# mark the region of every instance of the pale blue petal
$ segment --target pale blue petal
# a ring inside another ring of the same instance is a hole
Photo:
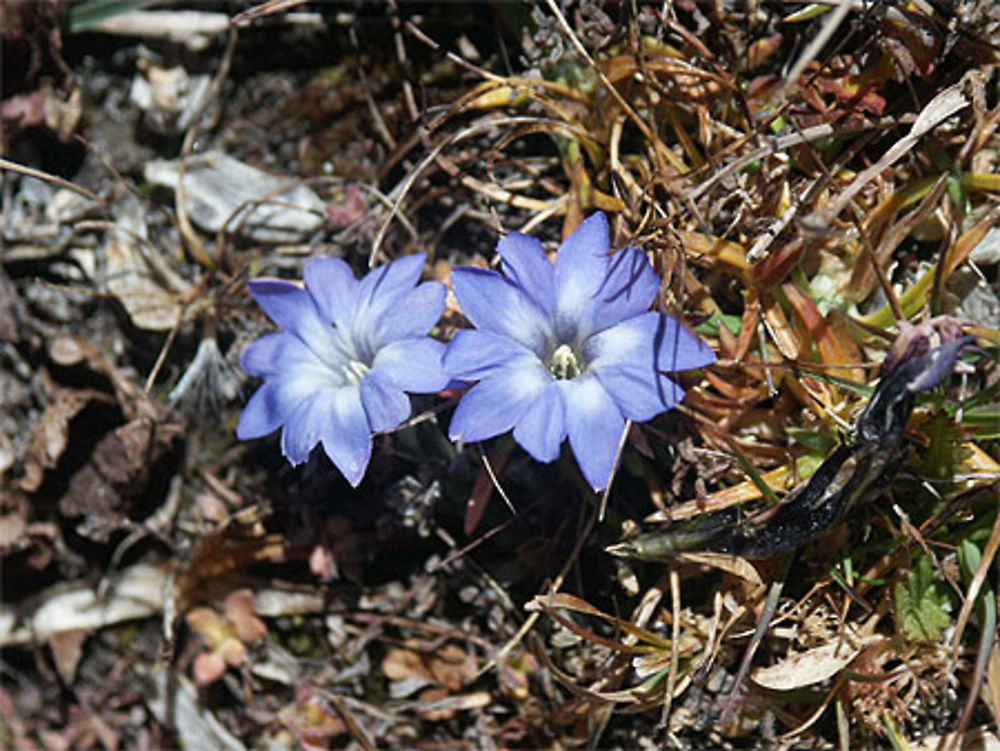
[[[564,402],[562,389],[558,382],[552,381],[535,398],[516,425],[513,434],[514,439],[536,460],[547,463],[558,458],[561,445],[566,436],[566,406]]]
[[[443,368],[441,362],[445,349],[444,344],[428,337],[421,337],[393,342],[379,350],[372,364],[372,372],[378,372],[385,382],[405,391],[413,393],[434,393],[442,390],[448,385],[450,378]]]
[[[274,279],[254,279],[247,283],[248,288],[254,298],[267,315],[283,330],[293,333],[306,342],[329,325],[323,322],[312,296],[303,288],[296,284],[287,281]]]
[[[350,266],[340,258],[318,258],[306,265],[304,272],[304,279],[308,290],[314,299],[320,311],[326,319],[339,327],[349,325],[356,290],[358,283]]]
[[[596,377],[588,373],[577,378],[559,382],[567,407],[567,430],[571,447],[585,479],[597,491],[604,489],[610,481],[618,448],[625,426],[625,419],[610,396]]]
[[[498,242],[497,251],[503,259],[502,268],[506,276],[516,285],[523,289],[535,303],[545,311],[550,318],[555,314],[555,276],[553,264],[549,261],[539,240],[533,237],[517,232],[512,232]]]
[[[314,393],[323,389],[341,387],[344,383],[343,377],[325,365],[295,337],[287,334],[276,334],[267,336],[255,343],[244,353],[243,366],[247,371],[268,353],[281,355],[265,383],[253,396],[244,409],[237,427],[237,438],[244,440],[266,435],[281,426],[298,404]],[[264,346],[256,347],[261,342]]]
[[[622,366],[628,368],[644,368],[662,372],[676,372],[705,366],[715,361],[715,355],[704,341],[689,331],[675,318],[655,312],[648,312],[624,321],[610,328],[593,335],[585,342],[583,353],[591,369],[597,370],[611,366]]]
[[[253,342],[245,349],[240,358],[240,366],[250,375],[267,378],[274,377],[283,377],[294,378],[305,374],[312,378],[324,381],[324,385],[341,385],[343,381],[341,370],[332,368],[311,349],[298,338],[288,333],[273,333],[265,335]]]
[[[559,340],[564,343],[577,344],[592,331],[598,293],[606,278],[609,262],[609,235],[607,219],[603,213],[598,212],[587,218],[565,241],[559,248],[555,263],[556,306],[555,325]]]
[[[371,341],[375,350],[393,341],[424,336],[437,322],[444,310],[447,291],[445,285],[439,282],[426,282],[405,293],[375,321]]]
[[[452,440],[475,441],[487,439],[507,432],[517,423],[536,397],[552,380],[551,375],[539,363],[533,367],[521,367],[499,370],[470,389],[462,398],[451,420],[449,434]]]
[[[389,430],[398,426],[409,417],[411,409],[409,397],[402,390],[387,382],[386,378],[378,371],[372,371],[361,382],[361,397],[368,419],[371,430],[376,432]]]
[[[294,409],[311,391],[301,395],[293,390],[279,388],[277,384],[265,383],[254,393],[241,413],[236,432],[238,439],[247,440],[261,437],[267,435],[281,427]]]
[[[654,271],[645,253],[635,248],[629,247],[616,253],[611,257],[607,276],[597,293],[593,322],[594,330],[601,330],[648,311],[656,297],[660,286],[660,279]]]
[[[370,428],[362,402],[359,387],[336,389],[330,398],[335,428],[322,437],[324,451],[353,487],[357,487],[362,480],[371,455],[371,441]]]
[[[252,295],[268,316],[284,330],[295,335],[319,357],[332,367],[339,368],[342,363],[353,357],[342,337],[329,321],[325,321],[312,295],[304,289],[292,283],[280,280],[258,279],[249,281],[247,285]]]
[[[532,361],[538,361],[537,356],[518,342],[505,336],[481,330],[464,329],[457,333],[449,344],[442,360],[442,365],[449,376],[464,380],[481,380],[497,369],[509,366],[517,367],[530,365]]]
[[[343,388],[327,388],[312,392],[302,399],[290,413],[285,420],[281,438],[282,453],[293,466],[300,464],[308,459],[311,451],[326,435],[337,429],[332,406],[336,394],[351,387]]]
[[[357,341],[374,344],[375,332],[379,320],[383,314],[399,305],[401,299],[415,287],[423,270],[426,254],[418,253],[401,258],[372,270],[358,283],[354,302],[352,331]],[[375,352],[364,353],[370,358]]]
[[[455,293],[465,315],[476,327],[511,338],[528,348],[541,358],[545,355],[552,341],[552,327],[547,314],[522,289],[503,277],[497,272],[483,269],[463,267],[454,269],[451,276]]]
[[[312,448],[318,443],[322,443],[325,452],[352,486],[357,486],[362,479],[370,457],[371,443],[369,424],[361,400],[360,389],[356,386],[316,391],[296,407],[286,422],[282,435],[282,451],[293,465],[299,464],[307,459]]]
[[[636,422],[644,422],[672,408],[683,399],[684,391],[669,378],[650,369],[621,366],[613,366],[596,370],[597,376],[624,416]]]
[[[284,333],[270,333],[262,336],[249,344],[240,356],[240,365],[243,370],[250,375],[262,378],[277,372],[282,359],[282,353],[287,347],[287,341],[300,342],[296,338]]]

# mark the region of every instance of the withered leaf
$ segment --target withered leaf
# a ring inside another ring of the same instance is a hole
[[[788,691],[816,684],[831,678],[851,663],[862,648],[881,641],[884,637],[877,635],[862,638],[855,644],[835,640],[802,653],[792,655],[773,665],[756,670],[753,674],[753,680],[757,685],[776,691]]]
[[[157,331],[167,331],[177,325],[182,309],[181,296],[177,291],[169,289],[160,282],[160,276],[144,256],[142,244],[147,243],[147,230],[143,205],[136,200],[123,200],[117,211],[115,231],[109,232],[105,249],[106,270],[109,290],[121,303],[136,326],[142,329]],[[158,249],[150,249],[149,253],[157,253]]]
[[[72,685],[76,673],[76,669],[82,656],[84,644],[89,632],[83,629],[56,632],[50,637],[49,641],[54,663],[62,681],[67,685]]]
[[[106,434],[95,446],[90,461],[72,476],[68,490],[59,502],[60,512],[69,517],[86,516],[86,535],[104,541],[109,533],[120,526],[124,518],[134,511],[131,502],[146,495],[152,467],[170,451],[174,439],[182,430],[180,423],[156,423],[146,418],[138,418]]]
[[[45,470],[55,468],[67,445],[70,422],[92,401],[110,402],[110,396],[91,389],[58,389],[33,430],[25,458],[25,472],[20,481],[20,488],[26,492],[35,492],[40,488],[44,479]]]

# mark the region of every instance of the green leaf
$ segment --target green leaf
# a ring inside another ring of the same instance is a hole
[[[964,580],[969,583],[972,579],[981,562],[981,551],[975,543],[968,539],[963,539],[959,546],[959,560]]]
[[[79,33],[87,30],[110,18],[135,10],[141,9],[156,2],[158,0],[86,0],[82,3],[71,5],[69,12],[69,33]]]
[[[980,408],[984,408],[988,409],[996,406],[993,400],[1000,392],[1000,381],[988,387],[977,392],[966,399],[960,404],[951,406],[949,412],[954,415],[960,407],[966,413]]]
[[[869,385],[857,383],[848,379],[818,370],[814,370],[802,369],[792,366],[791,370],[796,376],[800,378],[804,375],[814,379],[832,384],[852,393],[862,396],[870,396],[875,392],[875,387]]]
[[[787,427],[786,432],[794,441],[809,449],[814,453],[824,456],[832,451],[837,445],[837,440],[835,437],[823,434],[810,430],[794,427]]]
[[[694,327],[694,329],[698,334],[713,336],[718,334],[720,324],[725,326],[734,336],[739,334],[741,327],[741,317],[732,315],[714,313],[710,318]]]
[[[977,437],[982,438],[978,431],[980,429],[987,430],[991,428],[995,431],[1000,423],[1000,404],[994,403],[992,404],[980,404],[962,413],[962,424],[963,426],[977,429]]]
[[[915,565],[908,573],[905,581],[899,582],[894,586],[894,598],[896,622],[900,632],[910,639],[925,641],[939,640],[951,622],[951,617],[944,607],[948,600],[947,593],[943,585],[937,578],[936,573],[929,558],[924,555],[915,560]]]

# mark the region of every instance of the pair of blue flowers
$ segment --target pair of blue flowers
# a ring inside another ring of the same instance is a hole
[[[454,381],[476,382],[462,397],[452,417],[449,434],[453,440],[480,441],[513,430],[513,438],[537,461],[552,462],[567,436],[586,481],[597,491],[609,484],[626,419],[643,422],[671,408],[683,398],[683,390],[664,373],[703,367],[716,359],[708,346],[671,317],[650,310],[661,284],[644,253],[631,247],[610,255],[607,219],[600,212],[589,217],[560,247],[553,266],[536,238],[513,232],[498,242],[502,273],[473,267],[452,270],[453,289],[466,317],[477,328],[460,331],[447,346],[427,336],[444,311],[446,287],[438,282],[419,283],[425,256],[410,255],[374,270],[358,281],[344,260],[329,258],[313,260],[305,269],[305,285],[264,279],[248,282],[252,296],[283,331],[263,336],[248,347],[240,362],[246,372],[265,380],[244,409],[236,431],[240,440],[260,437],[282,428],[281,449],[292,465],[304,462],[318,443],[353,486],[360,484],[371,456],[371,433],[393,429],[410,417],[409,393],[435,393]]]

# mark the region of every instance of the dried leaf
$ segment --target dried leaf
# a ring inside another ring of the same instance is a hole
[[[381,662],[381,668],[384,675],[391,680],[406,680],[417,678],[427,682],[432,682],[433,678],[430,671],[419,654],[411,650],[398,648],[390,648]]]
[[[963,92],[964,86],[961,82],[939,92],[922,110],[908,133],[894,143],[882,157],[857,175],[848,187],[842,191],[832,203],[817,214],[804,217],[803,224],[811,228],[825,228],[830,226],[835,218],[853,201],[858,192],[873,179],[909,152],[925,134],[949,117],[969,105],[969,101]]]
[[[279,714],[280,721],[291,732],[306,751],[324,751],[331,747],[330,739],[348,732],[343,720],[330,711],[325,700],[316,696],[306,687],[299,687],[295,702],[282,709]]]
[[[258,641],[266,635],[267,629],[264,623],[254,615],[254,595],[250,589],[242,589],[233,592],[227,596],[224,606],[226,617],[234,626],[237,638],[245,644],[252,644]]]
[[[828,365],[857,365],[861,359],[856,343],[851,338],[845,326],[835,326],[823,316],[814,302],[796,283],[783,284],[782,288],[793,310],[808,331],[810,339],[815,342],[822,362]],[[863,370],[859,368],[838,370],[838,374],[853,381],[863,383],[865,379]]]
[[[201,686],[205,686],[215,682],[221,678],[225,672],[227,668],[226,660],[217,651],[199,653],[194,662],[193,673],[196,685]]]
[[[743,246],[731,241],[695,232],[682,232],[678,233],[686,254],[691,262],[701,265],[713,266],[717,263],[726,265],[741,272],[747,270],[746,250]]]
[[[608,615],[580,598],[565,593],[558,593],[549,595],[538,595],[524,606],[527,611],[541,610],[575,633],[593,643],[601,645],[613,650],[629,654],[641,654],[646,652],[671,648],[671,642],[646,629],[625,620]],[[558,613],[556,609],[564,609],[598,617],[639,640],[642,644],[634,646],[623,644],[600,636],[588,629],[582,627]]]
[[[8,552],[14,549],[17,544],[25,539],[25,534],[28,526],[23,514],[20,510],[18,512],[0,515],[0,554]]]
[[[108,289],[123,305],[135,325],[139,328],[153,331],[168,331],[178,324],[182,311],[181,298],[177,291],[169,289],[159,281],[160,276],[146,259],[141,245],[148,243],[146,222],[144,216],[145,208],[136,198],[121,201],[117,211],[115,228],[108,233],[104,248]],[[147,252],[158,253],[158,249],[147,247]]]
[[[307,186],[290,177],[271,174],[216,150],[190,156],[186,159],[183,183],[185,204],[193,222],[210,232],[239,229],[254,240],[273,243],[292,243],[301,241],[322,227],[326,207],[322,200]],[[179,182],[181,160],[152,160],[145,165],[144,178],[152,184],[175,190]]]
[[[783,36],[778,32],[767,37],[756,40],[748,46],[746,54],[748,67],[751,70],[755,70],[760,67],[778,51],[783,40]]]
[[[498,677],[499,683],[503,691],[517,700],[525,700],[529,694],[529,679],[538,671],[539,667],[537,660],[526,650],[515,656],[509,656],[498,663]]]
[[[0,604],[0,647],[15,644],[44,642],[60,631],[75,630],[95,631],[107,626],[125,621],[149,617],[162,611],[164,587],[167,579],[167,567],[138,564],[109,578],[108,594],[99,599],[91,584],[78,584],[69,588],[62,586],[41,593],[38,607],[33,611]]]
[[[863,648],[883,640],[884,636],[874,635],[859,640],[853,644],[839,639],[801,653],[792,655],[769,667],[757,669],[752,675],[753,681],[761,687],[777,691],[789,691],[822,682],[834,676],[851,663]]]
[[[438,684],[452,691],[457,691],[475,679],[478,673],[474,657],[456,644],[447,644],[433,653],[428,660],[428,665],[432,676]]]
[[[761,498],[761,490],[752,482],[748,480],[739,484],[714,492],[703,499],[681,503],[665,512],[656,512],[643,519],[647,522],[677,521],[724,509],[736,505]],[[760,477],[773,491],[789,490],[794,485],[795,471],[791,465],[784,465],[761,475]]]
[[[799,240],[786,244],[757,261],[750,266],[747,276],[754,287],[759,290],[764,290],[777,285],[783,283],[801,258],[805,246],[803,242]]]
[[[60,512],[69,517],[82,517],[80,531],[87,536],[99,540],[106,540],[111,533],[122,526],[135,510],[133,506],[144,507],[150,500],[150,480],[160,461],[167,456],[182,428],[180,423],[156,422],[148,418],[139,418],[113,430],[102,438],[93,449],[90,462],[72,475],[66,494],[59,501]]]
[[[762,300],[765,324],[779,351],[786,358],[796,362],[802,354],[799,340],[779,304],[773,296],[768,294],[764,296]]]
[[[223,642],[228,635],[226,631],[225,622],[216,611],[208,607],[195,607],[185,615],[185,621],[192,630],[202,636],[208,645],[213,648]]]
[[[87,630],[77,630],[63,631],[53,634],[49,640],[55,666],[64,684],[68,686],[72,685],[78,664],[82,654],[83,646],[89,633]]]
[[[45,470],[55,468],[67,445],[70,423],[91,401],[102,401],[106,403],[110,401],[108,395],[89,389],[80,390],[68,389],[59,389],[34,427],[25,458],[25,470],[20,482],[20,488],[26,492],[35,492],[42,486]]]
[[[739,556],[706,552],[688,552],[680,553],[678,560],[684,562],[708,566],[731,574],[755,586],[763,586],[763,581],[755,566],[745,559]]]

